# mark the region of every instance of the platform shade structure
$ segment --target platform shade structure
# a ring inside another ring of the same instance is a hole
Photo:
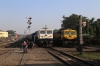
[[[85,27],[86,26],[86,22],[82,22],[82,26]]]

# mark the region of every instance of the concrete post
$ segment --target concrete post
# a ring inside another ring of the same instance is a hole
[[[83,44],[83,40],[82,31],[82,16],[80,14],[79,19],[79,29],[80,33],[78,34],[80,34],[79,38],[80,40],[80,44]]]
[[[82,47],[83,43],[83,39],[82,32],[82,15],[80,15],[79,18],[79,29],[80,33],[78,34],[80,34],[79,39],[80,40],[79,43],[79,51],[81,55],[83,50],[83,45]]]

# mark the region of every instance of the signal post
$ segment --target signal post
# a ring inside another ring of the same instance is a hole
[[[31,21],[32,18],[31,17],[27,17],[28,21],[27,23],[30,25],[26,28],[29,30],[29,35],[30,33],[30,31],[32,30],[30,30],[32,22]]]

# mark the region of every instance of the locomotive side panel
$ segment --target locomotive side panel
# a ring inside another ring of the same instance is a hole
[[[59,33],[53,33],[53,45],[56,46],[62,46],[61,34]]]

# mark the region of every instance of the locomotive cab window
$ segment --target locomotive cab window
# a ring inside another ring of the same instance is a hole
[[[40,34],[45,34],[45,31],[40,31]]]
[[[73,31],[73,32],[70,33],[73,35],[75,35],[77,33]]]
[[[47,34],[52,34],[52,31],[48,30],[50,31],[47,31]]]
[[[65,31],[65,34],[70,34],[69,31]]]

